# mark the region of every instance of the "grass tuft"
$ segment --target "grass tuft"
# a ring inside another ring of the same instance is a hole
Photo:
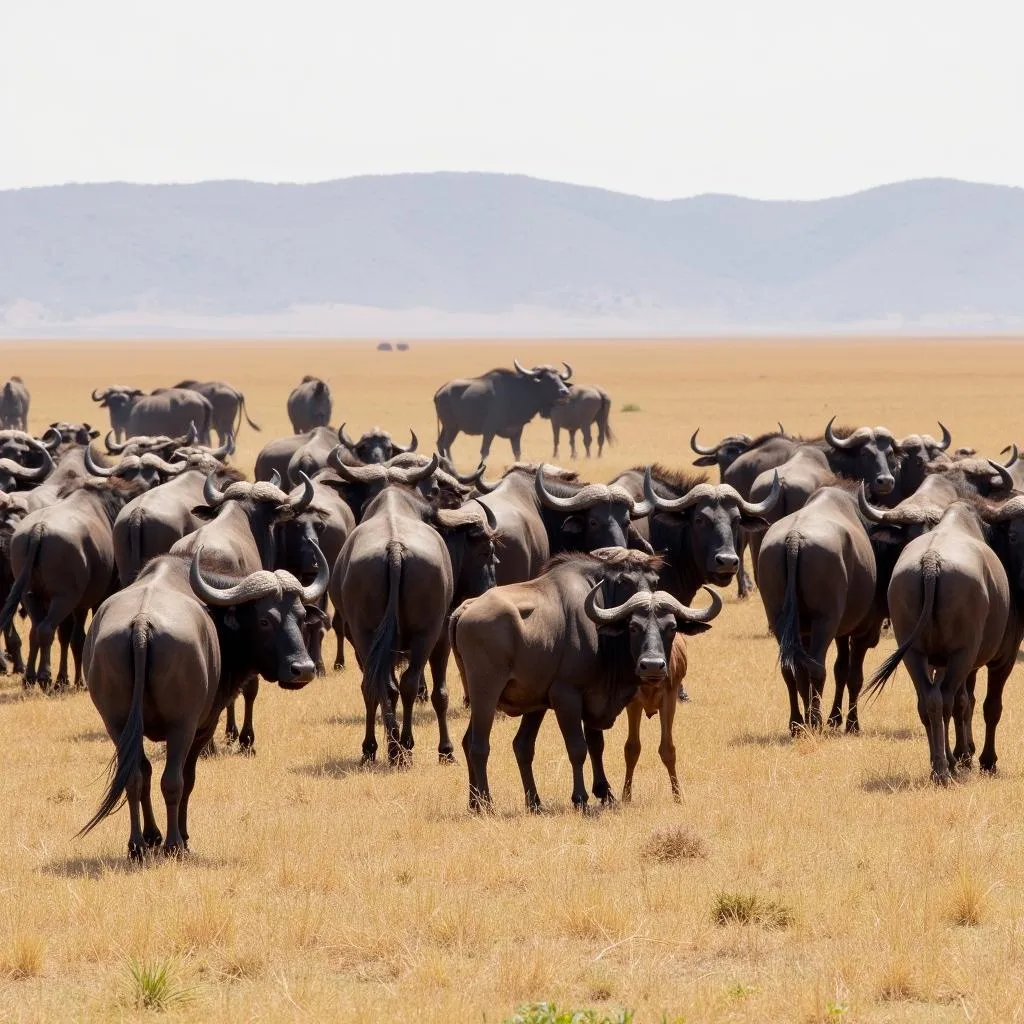
[[[166,960],[156,964],[144,964],[131,959],[128,964],[133,1000],[136,1007],[157,1012],[165,1012],[173,1006],[186,1001],[190,995],[188,991],[175,983],[172,976],[172,960]]]
[[[621,410],[622,413],[637,413],[642,411],[641,406],[636,403],[630,402],[622,405]]]
[[[701,859],[708,856],[708,847],[706,841],[688,826],[670,826],[654,831],[643,846],[643,853],[650,859],[665,862],[687,859]]]
[[[795,918],[791,909],[776,899],[763,897],[754,893],[730,892],[720,892],[715,899],[712,910],[712,919],[719,925],[737,924],[748,925],[758,925],[773,929],[789,928],[794,922]]]
[[[45,942],[41,937],[34,935],[17,935],[12,940],[6,952],[0,959],[0,976],[15,981],[38,977],[42,972],[45,953]]]
[[[634,1018],[633,1010],[615,1011],[610,1015],[591,1010],[559,1010],[555,1004],[543,1002],[520,1007],[513,1016],[505,1019],[504,1024],[631,1024]]]

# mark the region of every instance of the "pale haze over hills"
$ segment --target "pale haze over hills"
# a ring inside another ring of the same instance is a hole
[[[784,330],[1019,330],[1024,323],[1024,189],[934,179],[888,185],[841,198],[801,202],[771,202],[716,195],[661,201],[512,175],[437,173],[353,178],[319,184],[275,185],[235,181],[180,185],[71,185],[0,192],[0,332],[6,336],[215,334],[278,335],[674,334]]]

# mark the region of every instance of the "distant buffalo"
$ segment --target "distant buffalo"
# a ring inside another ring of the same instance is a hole
[[[228,383],[215,381],[203,382],[192,380],[186,380],[175,385],[175,389],[186,389],[198,392],[210,402],[213,410],[212,429],[217,432],[220,444],[229,436],[237,438],[243,416],[250,427],[257,431],[261,429],[248,415],[243,393]]]
[[[553,437],[553,457],[557,458],[559,454],[560,429],[565,429],[569,434],[571,458],[577,458],[576,441],[576,432],[581,431],[587,458],[591,457],[592,425],[596,425],[598,438],[598,457],[602,456],[605,443],[614,444],[614,437],[609,421],[611,397],[600,387],[584,385],[573,385],[565,398],[553,406],[550,413]]]
[[[330,422],[332,411],[332,399],[329,387],[324,381],[308,374],[290,394],[287,401],[287,411],[295,434],[307,433],[317,427],[326,427]]]
[[[450,381],[435,392],[434,401],[439,429],[437,448],[442,456],[451,458],[451,446],[459,434],[482,435],[481,458],[486,459],[495,436],[509,438],[516,461],[521,458],[521,438],[523,427],[537,415],[549,416],[555,403],[569,395],[568,382],[572,374],[571,365],[564,363],[566,373],[560,374],[554,367],[543,365],[527,370],[514,360],[514,370],[499,368],[478,377]]]
[[[16,429],[27,431],[27,420],[30,401],[29,391],[20,377],[12,376],[3,386],[0,390],[0,429]]]

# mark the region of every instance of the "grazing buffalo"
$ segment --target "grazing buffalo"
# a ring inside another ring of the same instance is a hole
[[[128,422],[135,401],[146,394],[142,390],[119,385],[115,385],[104,389],[94,389],[91,397],[94,402],[98,402],[101,408],[107,408],[110,418],[111,430],[116,441],[121,441],[127,436]]]
[[[573,370],[566,362],[564,375],[551,366],[540,366],[527,370],[514,360],[514,370],[495,369],[479,377],[449,381],[433,395],[439,430],[437,449],[442,456],[451,458],[451,446],[459,433],[482,436],[481,459],[486,459],[495,436],[509,438],[515,460],[520,460],[522,430],[536,415],[549,416],[555,403],[569,394],[568,382]]]
[[[764,535],[758,562],[758,583],[769,625],[779,644],[779,661],[790,699],[790,732],[795,735],[802,727],[821,728],[821,698],[826,676],[826,654],[834,641],[839,653],[835,667],[836,695],[828,723],[835,728],[842,724],[843,691],[849,690],[848,732],[859,732],[858,700],[863,681],[863,663],[866,652],[878,645],[884,613],[876,603],[877,565],[871,541],[858,513],[857,501],[848,486],[823,486],[799,509],[776,521]]]
[[[175,436],[187,433],[193,423],[197,431],[199,443],[210,445],[210,432],[213,422],[213,406],[202,394],[186,389],[172,388],[158,390],[149,395],[136,398],[128,416],[126,431],[128,437],[143,435],[166,435]]]
[[[329,591],[333,605],[340,610],[363,673],[362,689],[366,710],[366,731],[361,751],[365,763],[376,759],[375,716],[380,707],[391,765],[410,757],[413,748],[412,707],[424,684],[424,673],[429,660],[432,678],[431,700],[439,726],[439,760],[452,760],[453,746],[448,732],[446,672],[449,650],[446,627],[452,599],[474,597],[494,585],[494,550],[486,512],[478,506],[460,510],[436,509],[409,487],[388,485],[371,501],[359,525],[352,531],[335,564]],[[403,708],[402,729],[398,730],[395,706],[400,695]],[[397,660],[405,662],[405,669],[395,682]]]
[[[246,680],[256,673],[286,689],[300,689],[314,677],[314,667],[302,640],[302,625],[327,586],[328,566],[321,554],[316,582],[305,588],[289,573],[257,571],[233,579],[202,572],[198,554],[194,559],[166,555],[151,563],[133,585],[109,598],[96,614],[85,645],[86,678],[91,697],[116,748],[110,782],[99,808],[80,834],[87,833],[115,810],[126,793],[131,821],[128,856],[136,861],[163,842],[163,853],[179,857],[189,849],[187,814],[199,755],[212,738],[221,712]],[[166,839],[162,838],[153,813],[150,788],[153,769],[144,749],[143,738],[168,744],[161,786],[167,813]]]
[[[554,709],[573,769],[572,805],[583,809],[589,800],[582,771],[589,751],[594,772],[594,796],[607,802],[612,796],[603,767],[604,734],[644,683],[662,681],[668,673],[668,656],[676,632],[701,633],[721,609],[721,599],[712,593],[712,605],[702,612],[688,608],[667,593],[651,589],[657,573],[657,560],[641,553],[615,549],[595,553],[558,556],[536,580],[495,588],[479,598],[463,603],[451,616],[450,637],[470,706],[470,721],[463,743],[469,773],[470,809],[489,808],[491,799],[487,776],[491,729],[497,710],[523,719],[513,744],[529,811],[541,810],[532,767],[536,738],[547,709]]]
[[[30,402],[30,395],[26,386],[20,377],[14,375],[0,387],[0,427],[7,429],[13,428],[27,431],[28,414]]]
[[[115,477],[109,480],[71,481],[55,502],[28,513],[14,530],[10,543],[11,565],[15,580],[0,615],[0,632],[7,629],[19,604],[23,602],[31,618],[28,661],[25,676],[26,685],[38,683],[47,690],[51,682],[50,654],[54,635],[59,631],[61,647],[60,664],[55,682],[58,687],[68,686],[68,646],[72,648],[75,660],[75,685],[80,684],[86,619],[116,587],[116,571],[113,553],[112,526],[120,509],[146,486],[140,479],[125,481]]]
[[[613,444],[615,440],[609,421],[611,398],[601,387],[572,384],[568,395],[551,407],[550,415],[553,437],[553,458],[559,458],[560,429],[565,429],[569,435],[571,459],[577,459],[576,433],[581,432],[587,458],[591,458],[592,425],[596,425],[598,441],[598,457],[602,456],[605,443]]]
[[[201,382],[193,380],[187,380],[174,385],[175,389],[185,389],[195,391],[204,396],[209,402],[212,408],[212,429],[216,431],[222,445],[229,435],[237,439],[243,416],[251,428],[257,431],[261,429],[248,415],[243,393],[229,384],[222,382]]]
[[[308,477],[302,477],[302,494],[290,495],[271,483],[233,482],[223,492],[217,487],[215,477],[212,473],[205,481],[203,493],[206,505],[193,507],[192,514],[205,521],[203,526],[174,543],[170,553],[193,556],[202,548],[207,565],[213,570],[249,574],[259,569],[274,569],[278,564],[276,548],[276,528],[280,523],[303,513],[313,501],[313,486]],[[253,705],[258,692],[258,679],[254,677],[244,686],[245,716],[242,731],[236,728],[233,702],[228,705],[226,729],[229,739],[238,739],[241,749],[254,753]]]
[[[330,421],[332,412],[332,399],[329,387],[324,381],[316,377],[307,374],[296,388],[292,390],[287,400],[287,411],[295,434],[307,433],[317,427],[327,427]]]
[[[415,432],[410,429],[411,440],[409,446],[404,448],[394,442],[388,432],[376,427],[362,435],[355,443],[345,432],[344,422],[339,428],[337,437],[341,445],[362,465],[381,464],[388,462],[397,455],[415,452],[418,446],[418,440]]]
[[[972,723],[976,674],[983,665],[988,667],[988,687],[984,704],[985,742],[979,761],[983,771],[996,770],[995,736],[1002,709],[1002,692],[1016,659],[1024,630],[1024,498],[1016,496],[999,506],[975,499],[950,504],[934,529],[909,542],[895,567],[887,595],[892,624],[899,646],[877,671],[868,686],[869,692],[882,689],[901,663],[905,664],[917,691],[918,710],[928,738],[932,779],[946,785],[955,771],[971,767],[974,750]],[[952,718],[957,742],[950,751],[948,730]]]

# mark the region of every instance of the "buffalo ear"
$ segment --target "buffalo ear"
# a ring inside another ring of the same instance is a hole
[[[319,624],[325,628],[329,628],[331,624],[331,617],[318,607],[313,605],[304,605],[307,620],[311,620],[308,624]]]
[[[92,428],[89,432],[90,439],[94,439],[100,436],[100,431]]]
[[[190,511],[193,516],[204,521],[210,521],[214,519],[218,510],[206,505],[196,505]]]
[[[620,637],[626,634],[628,630],[628,623],[619,623],[603,624],[598,625],[598,632],[600,636],[607,637]]]
[[[711,623],[693,622],[688,622],[677,623],[677,633],[692,636],[703,633],[711,629]]]
[[[755,534],[762,533],[769,528],[770,524],[768,520],[760,516],[746,515],[741,515],[741,527],[745,532]]]
[[[718,465],[717,457],[713,455],[703,455],[693,461],[692,465],[700,467],[712,467]]]
[[[571,534],[582,534],[584,531],[584,524],[581,516],[577,515],[569,515],[563,522],[561,527],[562,531]]]

